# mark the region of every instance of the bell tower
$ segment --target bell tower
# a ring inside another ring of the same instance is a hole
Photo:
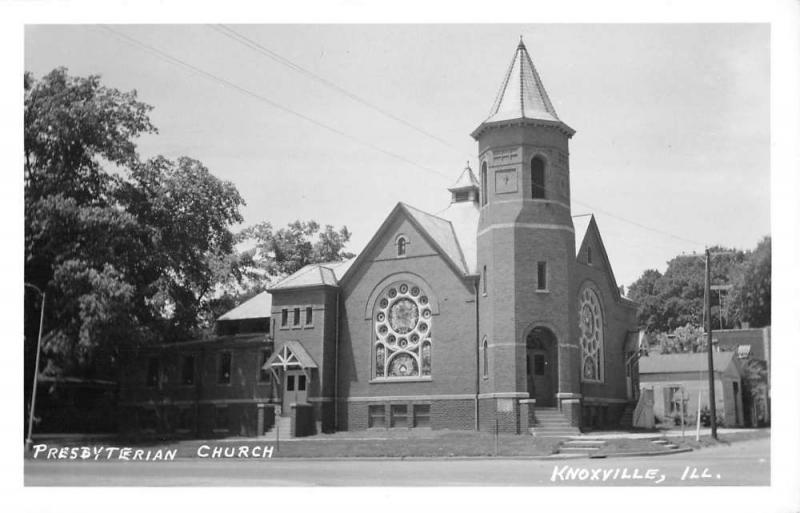
[[[481,281],[479,302],[481,351],[486,367],[480,387],[481,417],[493,420],[497,415],[504,430],[520,430],[526,402],[535,399],[537,407],[562,407],[562,400],[579,398],[579,349],[576,341],[578,324],[574,278],[575,238],[571,216],[568,143],[575,131],[559,119],[521,37],[488,116],[471,135],[479,144],[478,177],[480,188],[477,258]]]

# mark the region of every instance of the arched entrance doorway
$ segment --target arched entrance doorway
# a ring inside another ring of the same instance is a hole
[[[536,399],[537,406],[551,407],[556,405],[555,397],[558,390],[557,372],[558,366],[557,341],[555,336],[549,329],[542,327],[536,327],[528,335],[526,341],[527,389],[530,397]]]

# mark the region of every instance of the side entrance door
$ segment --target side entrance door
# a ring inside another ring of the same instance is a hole
[[[301,370],[286,370],[284,373],[283,385],[282,408],[282,416],[290,416],[290,405],[294,403],[305,403],[307,400],[307,375]]]
[[[528,378],[533,390],[529,390],[530,396],[535,398],[538,406],[554,406],[554,392],[553,385],[552,364],[549,360],[547,351],[543,350],[532,350],[528,352]]]

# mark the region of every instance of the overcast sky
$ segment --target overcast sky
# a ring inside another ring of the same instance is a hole
[[[429,134],[425,135],[233,40],[209,26],[117,26],[113,29],[339,132],[332,131],[158,57],[100,28],[84,26],[28,26],[25,35],[25,68],[39,77],[60,65],[76,75],[100,74],[104,84],[124,90],[136,89],[141,100],[154,106],[151,117],[160,133],[139,139],[140,155],[190,156],[201,160],[216,176],[234,182],[245,199],[245,226],[267,220],[278,228],[295,219],[315,219],[324,224],[347,225],[354,234],[349,248],[358,253],[398,200],[435,214],[447,206],[450,197],[446,188],[456,179],[468,160],[476,169],[477,143],[468,135],[486,117],[521,34],[560,118],[577,131],[570,144],[573,216],[594,211],[619,283],[628,286],[648,267],[664,270],[667,259],[682,252],[701,251],[707,243],[751,249],[770,229],[769,25],[501,25],[239,25],[232,28],[255,42]]]

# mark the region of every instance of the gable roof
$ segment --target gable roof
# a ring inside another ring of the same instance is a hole
[[[639,361],[639,374],[691,372],[707,372],[708,368],[707,353],[703,352],[701,353],[685,353],[652,355],[641,357]],[[714,352],[713,359],[715,372],[725,372],[731,364],[735,356],[735,352]]]
[[[467,274],[469,273],[461,248],[454,229],[452,223],[447,220],[420,210],[403,203],[401,203],[412,219],[416,221],[423,230],[428,234],[444,253],[456,266],[462,273]]]
[[[572,217],[576,242],[575,248],[576,256],[578,255],[585,239],[594,214],[584,214]]]
[[[332,262],[312,264],[307,265],[270,287],[269,291],[290,289],[317,286],[338,286],[339,280],[355,260],[351,258],[347,260]]]
[[[289,340],[280,344],[261,368],[267,370],[273,367],[280,367],[285,370],[290,367],[294,368],[299,367],[305,369],[319,368],[316,363],[299,341]]]
[[[266,291],[260,293],[229,311],[220,316],[217,320],[222,321],[240,320],[270,317],[272,300],[271,295]]]
[[[588,214],[573,217],[573,225],[575,229],[576,241],[576,258],[580,253],[580,251],[590,234],[590,232],[594,234],[598,242],[600,255],[605,263],[605,273],[609,281],[612,292],[617,300],[634,306],[636,303],[628,298],[624,297],[620,294],[619,287],[616,281],[610,261],[598,226],[594,214]],[[582,234],[580,239],[576,238]]]
[[[460,245],[452,224],[447,220],[420,210],[404,203],[399,202],[392,210],[367,244],[364,249],[350,264],[347,271],[343,273],[339,279],[340,283],[346,281],[353,272],[373,249],[391,224],[399,216],[404,214],[412,224],[428,241],[453,269],[458,275],[466,275],[470,274]]]

